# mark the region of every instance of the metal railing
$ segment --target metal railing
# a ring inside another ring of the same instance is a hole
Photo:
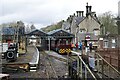
[[[71,50],[72,54],[68,54],[68,64],[69,68],[68,66],[69,72],[69,76],[72,78],[77,78],[86,79],[93,78],[91,79],[97,80],[96,76],[94,74],[90,69],[87,64],[86,64],[82,58],[80,53],[72,51]],[[75,64],[73,63],[76,62]]]
[[[101,78],[107,78],[105,77],[109,78],[113,78],[112,79],[116,78],[120,78],[120,72],[109,63],[99,54],[97,53],[95,53],[96,61],[97,61],[96,66],[97,69],[100,74]]]

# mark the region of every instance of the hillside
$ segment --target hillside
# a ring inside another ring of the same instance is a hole
[[[47,26],[48,27],[42,28],[40,29],[42,30],[46,32],[47,32],[58,29],[62,28],[62,24],[64,21],[63,20],[55,24]]]

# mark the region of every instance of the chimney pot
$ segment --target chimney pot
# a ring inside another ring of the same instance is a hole
[[[91,12],[92,6],[89,6],[89,12]]]
[[[75,16],[75,13],[72,15]]]
[[[79,16],[82,17],[82,11],[79,11]]]
[[[82,18],[84,15],[84,11],[81,11],[82,16],[81,14]]]
[[[78,18],[79,15],[79,11],[76,11],[77,15]]]

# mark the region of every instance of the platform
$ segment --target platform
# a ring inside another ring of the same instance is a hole
[[[5,67],[7,67],[7,65],[10,66],[11,65],[18,69],[18,66],[20,69],[22,64],[24,67],[24,65],[28,65],[27,68],[31,67],[30,66],[30,64],[36,64],[34,65],[38,64],[39,58],[39,53],[36,47],[32,45],[28,46],[27,47],[27,53],[23,54],[20,54],[16,61],[14,62],[7,62],[6,59],[3,59],[2,61],[2,65]],[[25,67],[23,68],[26,69]]]
[[[32,59],[35,59],[33,58],[32,57],[36,54],[34,54],[36,50],[34,46],[28,46],[27,49],[27,53],[22,55],[19,55],[19,56],[15,62],[8,62],[4,59],[2,60],[2,64],[10,64],[23,63],[27,63],[31,62]]]

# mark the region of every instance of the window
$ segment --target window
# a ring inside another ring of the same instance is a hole
[[[94,30],[94,35],[99,35],[99,29],[94,29],[93,32]]]
[[[108,40],[104,41],[104,48],[108,48],[108,41],[106,41]]]
[[[115,48],[115,39],[112,39],[112,48]]]
[[[115,48],[115,43],[112,43],[112,48]]]
[[[79,33],[85,33],[87,31],[85,29],[81,29],[80,28]]]
[[[69,42],[67,41],[69,40],[66,40],[66,44],[67,46]]]

